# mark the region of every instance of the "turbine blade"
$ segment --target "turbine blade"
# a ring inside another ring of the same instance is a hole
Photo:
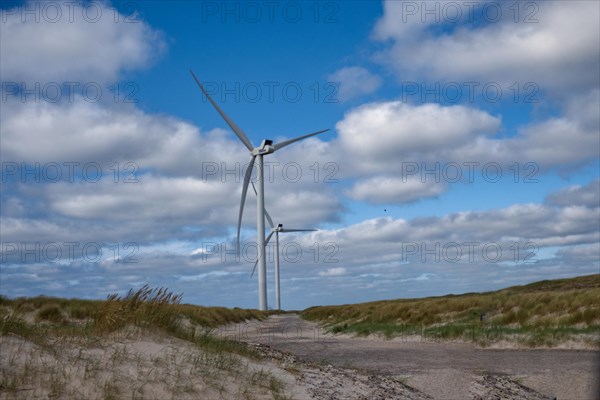
[[[325,130],[318,131],[316,132],[301,136],[296,138],[283,141],[274,145],[274,147],[275,151],[280,149],[288,145],[300,140],[319,134],[329,131],[329,129],[325,129]]]
[[[302,136],[298,136],[298,137],[293,139],[285,140],[282,142],[277,143],[273,145],[276,151],[288,145],[298,141],[299,140],[305,139],[308,137],[314,136],[324,132],[326,132],[330,129],[323,129],[322,131],[314,132],[307,135]]]
[[[266,246],[271,238],[275,232],[273,230],[267,237],[265,240],[265,246]]]
[[[264,210],[265,216],[272,230],[273,229],[275,228],[273,221],[271,217],[267,211],[265,207]]]
[[[255,263],[251,274],[251,278],[252,278],[255,271],[258,263],[258,258]]]
[[[279,231],[281,232],[304,232],[313,231],[317,231],[317,229],[286,229],[284,228]]]
[[[247,136],[242,129],[237,126],[234,121],[229,118],[214,101],[206,91],[203,86],[190,68],[190,72],[196,82],[202,91],[206,96],[210,102],[238,137],[247,148],[251,151],[253,150],[253,146],[251,142]]]
[[[255,263],[251,274],[251,278],[252,278],[257,266],[259,260],[257,259]],[[274,232],[271,232],[267,237],[265,241],[265,246],[267,245]]]
[[[265,206],[264,210],[265,216],[272,230],[273,228],[274,230],[274,224],[271,217],[267,211]],[[257,195],[257,191],[253,182],[251,182],[251,183],[256,196]]]
[[[256,156],[253,156],[246,171],[243,184],[241,200],[239,212],[238,222],[237,229],[237,249],[239,255],[240,247],[240,233],[243,211],[249,182],[250,182],[252,172]]]

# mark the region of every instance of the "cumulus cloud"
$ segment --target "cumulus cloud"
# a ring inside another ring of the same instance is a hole
[[[364,170],[382,171],[391,166],[396,166],[405,159],[415,160],[415,155],[426,153],[435,154],[441,151],[470,144],[476,137],[494,134],[500,128],[500,119],[478,109],[458,105],[447,107],[435,104],[411,105],[398,101],[378,103],[370,103],[351,110],[336,125],[339,135],[340,144],[355,157],[349,159]]]
[[[407,178],[403,177],[377,176],[359,181],[349,190],[349,196],[357,200],[363,200],[375,204],[397,203],[396,204],[408,203],[427,198],[436,197],[447,191],[447,185],[442,182],[435,182],[435,180],[423,180],[418,177],[412,176]]]
[[[39,82],[43,85],[52,82],[115,82],[123,71],[142,68],[154,61],[165,50],[165,43],[162,34],[134,16],[125,16],[104,2],[93,2],[89,4],[77,3],[70,4],[57,2],[47,10],[48,2],[36,1],[28,1],[24,5],[1,9],[2,24],[0,24],[0,47],[2,51],[2,61],[0,71],[3,80],[28,83]],[[27,15],[24,10],[34,10]]]
[[[600,117],[597,111],[600,106],[600,41],[598,4],[590,2],[532,2],[515,17],[516,8],[507,3],[479,3],[469,10],[467,5],[454,2],[437,2],[433,4],[385,1],[383,16],[378,20],[372,33],[372,39],[382,42],[383,50],[376,54],[376,59],[392,68],[403,81],[428,82],[428,87],[441,82],[470,82],[481,85],[491,82],[499,84],[504,93],[512,93],[510,88],[516,81],[521,87],[531,81],[537,90],[536,99],[540,96],[559,108],[559,112],[516,127],[514,131],[500,137],[493,135],[502,131],[500,116],[493,116],[473,104],[460,110],[446,106],[425,104],[418,106],[393,102],[367,104],[352,110],[337,124],[341,144],[356,157],[351,158],[360,171],[381,175],[399,170],[397,161],[454,162],[477,162],[481,164],[492,161],[507,165],[515,163],[534,163],[543,173],[553,168],[571,172],[600,156]],[[483,14],[490,4],[499,9],[501,18],[492,21]],[[458,18],[451,17],[457,6],[460,10]],[[376,152],[377,144],[384,144]]]
[[[38,102],[22,102],[18,99],[10,98],[2,106],[6,116],[0,121],[3,134],[2,159],[8,162],[46,163],[53,162],[92,162],[109,165],[117,161],[134,162],[141,168],[151,168],[164,174],[201,176],[207,179],[225,180],[242,178],[249,159],[247,151],[228,128],[202,131],[195,125],[174,117],[144,112],[132,104],[120,103],[114,105],[88,102],[77,95],[72,101],[62,103]],[[283,180],[299,186],[307,183],[332,182],[339,178],[339,158],[333,153],[328,143],[315,138],[310,138],[271,155],[265,161],[268,180]],[[278,136],[277,141],[288,139]]]
[[[546,197],[546,203],[553,205],[562,207],[571,206],[577,206],[596,207],[600,205],[600,178],[584,186],[578,185],[571,186],[552,193]]]
[[[228,237],[237,223],[241,186],[235,182],[207,181],[190,177],[170,177],[145,174],[138,176],[138,181],[130,183],[116,182],[109,178],[98,182],[76,183],[58,182],[37,187],[11,197],[7,202],[11,209],[6,212],[2,201],[3,216],[0,220],[3,238],[7,242],[93,241],[103,242],[134,241],[140,245],[162,241],[185,241],[190,243],[220,236]],[[281,191],[282,201],[278,202],[274,193],[269,195],[267,208],[275,223],[297,228],[317,228],[322,224],[336,220],[342,207],[335,195],[321,190],[316,186],[310,190],[297,190],[291,185]],[[256,222],[255,197],[249,194],[244,212],[243,227],[254,227]],[[37,208],[31,210],[22,205],[15,213],[15,199],[27,199],[34,195],[42,204]],[[253,229],[249,238],[254,241]]]
[[[438,11],[437,18],[424,15],[425,3],[415,4],[417,9],[408,13],[405,2],[385,1],[384,14],[374,28],[374,38],[381,40],[392,40],[391,46],[380,55],[380,60],[394,67],[400,76],[413,78],[422,77],[435,80],[497,82],[507,87],[515,82],[534,82],[559,94],[558,89],[585,89],[599,84],[600,52],[599,16],[597,3],[585,1],[569,2],[533,2],[534,9],[522,10],[517,18],[508,3],[501,5],[501,18],[491,21],[482,14],[486,3],[479,4],[472,13],[462,8],[462,18],[455,19],[442,13],[447,3],[439,1],[436,5]],[[450,25],[450,31],[441,29],[443,24]],[[487,23],[476,23],[480,20]]]
[[[570,205],[558,207],[543,204],[531,203],[513,205],[509,207],[484,211],[466,211],[438,217],[416,218],[412,220],[394,219],[389,217],[366,220],[344,228],[335,230],[322,230],[315,233],[310,240],[337,243],[344,251],[346,265],[359,265],[367,259],[373,264],[392,260],[401,261],[402,243],[427,243],[430,249],[434,243],[467,242],[510,244],[516,242],[532,242],[541,247],[592,244],[599,239],[597,220],[600,205],[586,206]],[[585,200],[583,190],[572,194]]]
[[[2,196],[3,236],[7,241],[20,240],[28,236],[41,240],[77,240],[95,231],[99,241],[134,240],[139,243],[162,240],[196,240],[200,237],[226,233],[236,222],[240,198],[241,185],[248,158],[247,153],[232,133],[218,129],[203,133],[196,126],[172,117],[145,113],[132,105],[113,106],[89,103],[77,98],[74,102],[65,104],[8,102],[6,117],[1,120],[2,132],[3,187],[9,194]],[[313,167],[313,159],[306,161],[306,154],[296,153],[296,158],[288,159],[289,151],[281,160],[278,153],[268,159],[267,206],[271,215],[281,223],[315,227],[322,223],[336,221],[343,208],[339,199],[318,173],[328,173],[325,169]],[[253,226],[255,222],[254,194],[249,193],[242,226]],[[321,142],[314,139],[300,145],[326,156]],[[58,182],[43,182],[47,167],[51,165],[49,176],[56,170],[62,174]],[[82,169],[93,164],[91,179],[81,179]],[[16,168],[13,174],[3,175],[8,164]],[[44,229],[31,221],[44,221]],[[89,230],[90,222],[98,229]],[[33,170],[34,174],[22,175]]]
[[[2,122],[4,144],[2,150],[3,160],[10,161],[40,163],[72,161],[86,162],[109,163],[119,160],[141,163],[146,157],[152,159],[160,147],[168,152],[162,155],[161,164],[165,168],[180,156],[182,149],[200,148],[199,131],[191,125],[171,118],[147,114],[132,106],[111,107],[87,102],[80,98],[71,103],[55,104],[44,102],[23,103],[12,101],[5,104],[7,112],[6,118]]]
[[[509,3],[487,2],[470,5],[446,1],[433,4],[385,1],[383,16],[378,20],[372,33],[373,40],[383,42],[383,50],[376,55],[376,59],[392,68],[403,81],[427,82],[429,88],[436,83],[469,82],[482,86],[488,83],[498,84],[504,93],[511,93],[510,99],[520,104],[523,100],[522,95],[517,101],[513,98],[515,83],[522,89],[530,82],[536,93],[534,106],[539,105],[539,97],[543,95],[543,101],[558,107],[559,113],[519,126],[502,139],[479,133],[471,136],[467,142],[458,141],[452,146],[442,142],[443,147],[439,152],[424,151],[421,158],[454,161],[466,160],[473,161],[492,160],[506,164],[532,162],[545,171],[555,168],[572,171],[600,156],[600,118],[597,111],[600,106],[600,16],[597,3],[584,1],[570,2],[536,2],[515,6]],[[492,8],[500,16],[496,18],[484,13]],[[469,129],[457,123],[456,129]]]
[[[67,178],[68,163],[78,163],[73,169],[79,171],[92,162],[101,166],[103,178],[111,178],[118,162],[124,180],[130,173],[141,174],[149,170],[159,175],[182,177],[192,176],[200,180],[241,183],[249,161],[247,151],[230,131],[219,129],[204,132],[194,125],[173,117],[146,113],[132,105],[118,104],[119,107],[87,102],[77,97],[73,103],[57,104],[42,102],[22,103],[14,100],[5,103],[6,116],[1,122],[3,145],[0,150],[3,162],[19,164],[14,174],[18,177],[22,171],[21,163],[26,163],[31,168],[39,163],[41,169],[52,163],[57,163]],[[309,139],[268,157],[265,161],[265,172],[269,187],[274,184],[281,203],[290,205],[292,192],[321,191],[316,197],[331,196],[331,191],[324,191],[323,187],[340,179],[340,163],[337,156],[332,156],[329,145],[317,139]]]
[[[520,204],[498,209],[453,213],[438,217],[406,219],[382,218],[370,219],[338,229],[324,229],[304,235],[286,235],[281,246],[290,241],[303,253],[299,260],[294,254],[282,254],[282,283],[285,293],[295,293],[289,307],[303,308],[314,303],[346,301],[340,290],[350,291],[363,299],[406,297],[414,295],[436,294],[440,283],[449,292],[483,290],[538,279],[541,273],[547,278],[597,272],[598,264],[597,244],[600,238],[596,222],[600,207],[589,203],[586,192],[596,184],[595,180],[580,190],[568,191],[573,204],[564,205],[536,204]],[[69,281],[80,280],[83,269],[87,278],[78,286],[103,297],[109,291],[128,289],[138,281],[160,285],[171,282],[180,290],[187,290],[186,301],[207,301],[200,293],[212,293],[211,285],[218,281],[236,289],[235,297],[227,293],[213,295],[215,304],[255,304],[255,281],[247,279],[253,260],[235,261],[235,257],[219,252],[207,258],[205,249],[194,245],[185,253],[170,245],[166,254],[162,244],[168,235],[164,235],[153,251],[139,251],[137,264],[118,264],[110,260],[97,265],[74,263],[67,265],[40,265],[31,261],[16,268],[3,264],[3,287],[15,294],[24,281],[46,294],[57,294],[66,289]],[[45,233],[56,241],[64,240],[61,232],[68,230],[80,235],[79,240],[97,240],[101,234],[76,226],[10,219],[2,219],[2,232],[15,241]],[[132,225],[111,222],[104,233],[108,241],[112,229],[130,229]],[[164,233],[149,224],[146,229],[158,236]],[[496,259],[495,252],[500,247],[503,257]],[[335,281],[314,279],[320,277],[335,277]],[[51,283],[60,284],[61,288],[50,288]],[[172,229],[167,223],[162,222],[166,230]],[[274,278],[269,268],[269,282]],[[491,250],[484,253],[486,243]],[[458,258],[457,246],[462,252]]]
[[[578,166],[600,156],[600,115],[597,111],[600,107],[600,90],[592,89],[583,95],[574,97],[566,102],[564,115],[547,119],[541,122],[532,123],[521,128],[518,135],[506,142],[507,154],[513,154],[517,160],[526,160],[535,162],[546,168],[561,168],[566,169],[573,166]]]
[[[328,76],[328,80],[338,84],[338,92],[337,97],[342,101],[347,101],[356,97],[369,94],[375,92],[381,85],[382,81],[380,77],[370,72],[366,68],[355,66],[350,67],[345,67],[338,70]]]
[[[342,287],[367,299],[402,297],[410,297],[412,292],[422,294],[442,283],[446,291],[456,293],[494,288],[536,280],[543,274],[547,279],[597,272],[599,265],[597,216],[600,211],[599,205],[589,207],[572,205],[561,207],[543,204],[530,203],[489,210],[452,213],[439,217],[416,218],[409,220],[387,217],[366,220],[340,229],[322,230],[296,240],[305,248],[315,243],[335,243],[339,249],[335,257],[339,267],[345,268],[346,273],[337,278],[335,284],[311,285],[310,292],[318,291],[332,301],[336,301],[335,289]],[[315,271],[322,276],[330,274],[333,267],[324,263],[315,263],[308,259],[306,267],[294,268],[294,277],[309,276]],[[572,195],[585,199],[586,195],[578,191]],[[574,199],[574,204],[581,202]]]
[[[339,133],[338,141],[343,151],[348,155],[338,157],[344,161],[345,168],[356,174],[398,174],[407,162],[448,163],[474,162],[483,165],[491,161],[508,166],[516,163],[535,163],[539,169],[546,170],[556,168],[567,170],[584,164],[600,155],[600,117],[596,111],[600,105],[600,90],[592,89],[584,95],[566,101],[564,115],[518,127],[515,135],[508,137],[495,136],[501,129],[501,119],[477,108],[459,105],[447,106],[429,103],[413,105],[398,101],[370,103],[351,109],[336,126]]]
[[[116,184],[109,179],[95,184],[77,185],[62,183],[49,185],[47,190],[48,204],[51,209],[67,217],[90,219],[99,218],[122,221],[152,218],[156,220],[171,219],[186,220],[194,224],[210,223],[215,214],[224,213],[223,206],[234,206],[235,201],[224,203],[235,191],[228,185],[217,182],[205,182],[191,178],[168,178],[146,175],[139,177],[138,182]]]

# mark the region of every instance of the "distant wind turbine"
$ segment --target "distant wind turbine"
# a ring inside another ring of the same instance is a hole
[[[264,212],[267,219],[271,228],[271,233],[267,237],[265,241],[265,246],[266,246],[274,233],[276,238],[275,245],[275,280],[276,302],[276,309],[279,310],[281,309],[280,294],[280,269],[279,246],[279,233],[293,232],[297,232],[318,231],[315,229],[289,229],[283,228],[283,224],[279,224],[275,226],[272,219],[265,208]],[[256,268],[259,260],[257,260],[254,265],[251,276],[252,278]],[[252,183],[253,188],[256,194],[257,193],[256,189]]]
[[[192,70],[190,68],[190,73],[202,91],[216,110],[250,152],[251,160],[245,174],[242,191],[237,228],[237,250],[240,251],[240,231],[244,205],[248,187],[255,161],[257,162],[257,176],[256,180],[258,185],[257,200],[257,230],[258,262],[260,265],[258,275],[259,310],[267,310],[266,262],[264,211],[264,169],[263,157],[276,151],[297,141],[328,131],[329,129],[322,130],[274,144],[272,140],[266,139],[261,142],[260,146],[254,147],[249,139],[242,129],[237,126],[219,107],[209,95]]]

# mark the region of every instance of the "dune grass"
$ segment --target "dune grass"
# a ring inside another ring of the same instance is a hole
[[[203,390],[192,386],[201,376],[210,393],[217,391],[224,398],[231,398],[225,389],[228,380],[234,379],[242,392],[232,395],[236,398],[252,399],[256,393],[267,391],[274,398],[285,398],[285,385],[268,372],[256,369],[243,360],[259,360],[260,356],[253,348],[241,342],[227,339],[217,334],[216,328],[223,325],[251,320],[263,320],[273,313],[253,310],[195,306],[181,303],[182,295],[173,293],[167,289],[145,287],[131,291],[124,295],[112,294],[105,300],[66,299],[43,297],[9,299],[0,295],[0,341],[13,342],[18,339],[30,344],[29,354],[18,350],[6,360],[9,368],[2,368],[0,376],[0,398],[5,394],[10,398],[22,398],[22,394],[34,387],[43,396],[69,398],[82,397],[77,392],[77,384],[72,384],[73,378],[91,380],[94,393],[104,399],[115,398],[141,398],[135,386],[151,386],[157,381],[167,387],[173,398],[202,396]],[[185,340],[198,350],[180,354],[174,349],[146,359],[127,344],[147,335]],[[135,363],[135,374],[125,367]],[[170,368],[175,360],[182,367],[174,369]],[[102,353],[94,352],[98,346],[105,349]],[[162,368],[166,371],[164,376],[156,373]],[[127,390],[133,390],[132,395],[125,395]],[[130,382],[122,377],[130,375]],[[43,358],[43,365],[38,365]]]
[[[417,299],[401,299],[340,306],[313,307],[302,311],[302,318],[326,323],[332,333],[350,333],[362,335],[377,333],[388,337],[411,336],[417,335],[423,338],[444,340],[455,339],[479,341],[483,344],[500,340],[517,341],[533,346],[543,345],[548,346],[569,340],[583,338],[594,346],[600,346],[600,274],[572,278],[537,282],[528,285],[511,287],[494,292],[474,293]]]
[[[5,297],[0,297],[0,336],[12,334],[29,340],[39,345],[46,346],[57,341],[96,341],[100,338],[120,333],[133,335],[143,332],[157,332],[192,342],[204,349],[209,351],[233,353],[256,359],[257,353],[241,342],[225,339],[216,334],[215,328],[222,325],[250,320],[264,320],[272,313],[249,309],[229,309],[221,307],[205,307],[179,303],[183,295],[171,293],[167,288],[152,288],[145,286],[136,291],[130,290],[126,295],[110,294],[105,301],[97,300],[63,299],[41,296],[30,298],[9,299]]]
[[[252,352],[244,344],[218,338],[213,334],[215,328],[223,325],[251,320],[263,320],[273,313],[249,309],[198,306],[187,304],[181,304],[182,295],[173,293],[165,288],[152,288],[145,286],[135,291],[130,289],[126,295],[110,294],[106,300],[87,300],[54,298],[42,296],[27,298],[8,299],[0,296],[0,335],[14,334],[41,343],[46,338],[91,338],[105,335],[122,330],[127,327],[135,327],[150,331],[159,331],[183,339],[193,341],[202,346],[217,348],[250,356]]]

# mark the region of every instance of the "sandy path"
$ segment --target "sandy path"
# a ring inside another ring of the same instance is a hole
[[[434,343],[415,340],[383,340],[376,338],[353,338],[346,335],[329,335],[317,324],[302,320],[296,315],[273,316],[266,321],[233,325],[219,329],[220,335],[252,343],[260,343],[281,351],[288,352],[306,360],[329,363],[334,366],[355,368],[380,376],[400,377],[407,385],[438,399],[494,398],[520,398],[599,399],[600,352],[594,351],[560,350],[531,350],[483,349],[471,344],[459,343]]]

